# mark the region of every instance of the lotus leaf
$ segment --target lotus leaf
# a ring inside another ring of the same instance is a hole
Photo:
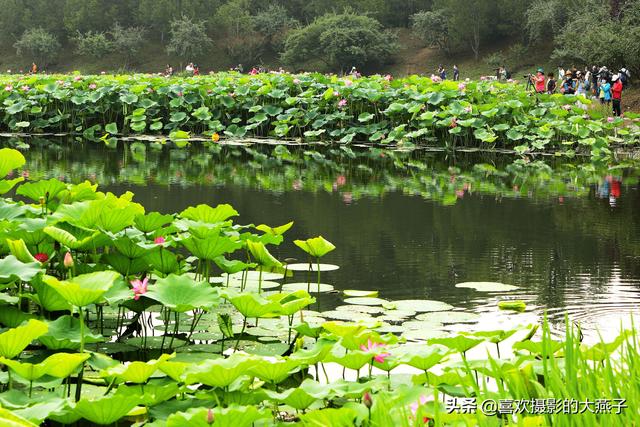
[[[197,282],[187,275],[176,275],[172,274],[167,277],[156,281],[155,285],[149,287],[148,292],[144,295],[161,303],[166,307],[178,312],[184,312],[192,310],[196,308],[200,308],[208,310],[218,305],[219,299],[218,293],[205,282]]]
[[[65,281],[61,281],[54,277],[48,276],[44,276],[44,282],[65,298],[76,307],[84,307],[90,304],[98,302],[120,276],[118,273],[111,271],[100,271],[102,272],[91,273],[77,276]]]

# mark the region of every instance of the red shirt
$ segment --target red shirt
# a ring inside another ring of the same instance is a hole
[[[612,88],[613,99],[617,100],[621,100],[623,88],[623,83],[619,80],[617,80],[614,84]]]
[[[544,92],[546,89],[545,80],[545,76],[542,74],[538,74],[535,79],[535,87],[537,92]]]

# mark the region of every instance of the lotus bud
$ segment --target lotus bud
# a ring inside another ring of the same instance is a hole
[[[373,403],[372,398],[369,392],[365,392],[362,399],[362,402],[366,407],[370,409]]]
[[[45,198],[44,196],[40,196],[39,199],[39,203],[41,206],[45,204]]]
[[[67,252],[64,257],[63,264],[68,270],[74,266],[74,261],[72,256],[70,252]]]
[[[207,423],[211,425],[212,424],[214,423],[215,419],[215,417],[213,411],[210,409],[208,409],[207,416]]]

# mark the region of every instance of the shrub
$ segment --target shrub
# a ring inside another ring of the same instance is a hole
[[[427,47],[436,47],[441,51],[447,54],[451,51],[448,18],[442,11],[423,11],[411,16],[413,33],[429,46]]]
[[[194,21],[190,18],[185,16],[175,19],[171,23],[170,36],[170,40],[167,46],[167,52],[176,55],[182,60],[190,60],[202,53],[210,45],[211,40],[206,33],[205,24],[202,22]]]
[[[117,53],[121,54],[125,61],[125,67],[132,61],[143,46],[146,30],[141,27],[124,27],[116,22],[113,28],[110,32],[112,39],[113,48]]]
[[[14,45],[18,55],[30,55],[36,63],[45,68],[51,60],[57,56],[61,46],[56,37],[47,31],[41,28],[33,28],[25,31],[20,38]]]

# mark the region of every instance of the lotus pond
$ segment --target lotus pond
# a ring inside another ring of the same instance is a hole
[[[640,398],[637,336],[630,317],[638,311],[638,222],[632,214],[639,201],[637,160],[601,163],[569,162],[552,158],[515,158],[485,153],[404,152],[373,149],[208,144],[188,146],[142,142],[107,144],[85,140],[2,139],[3,148],[0,152],[0,254],[0,364],[0,417],[6,425],[71,424],[180,426],[185,425],[376,425],[630,425],[637,423]],[[450,399],[466,397],[481,402],[521,399],[531,402],[527,411],[505,410],[493,416],[450,409]],[[532,404],[547,399],[592,401],[580,414],[535,410]]]

